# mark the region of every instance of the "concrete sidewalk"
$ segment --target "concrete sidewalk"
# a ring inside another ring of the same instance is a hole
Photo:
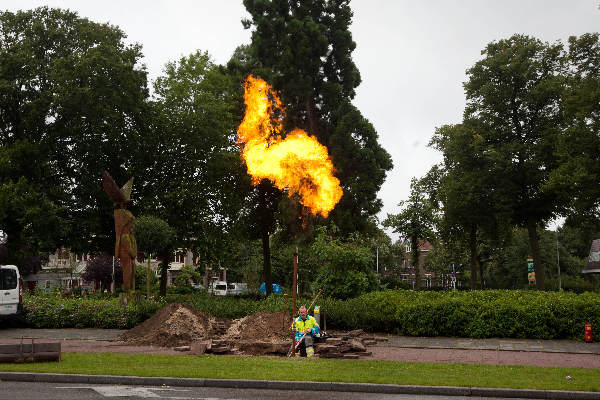
[[[388,340],[387,344],[381,342],[378,346],[385,346],[405,348],[451,349],[472,350],[486,350],[509,351],[560,353],[585,354],[600,354],[600,342],[589,343],[566,340],[513,339],[497,339],[499,338],[485,339],[455,338],[441,337],[420,337],[388,336]]]

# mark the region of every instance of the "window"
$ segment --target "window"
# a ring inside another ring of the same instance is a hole
[[[5,290],[16,289],[18,284],[17,275],[15,269],[0,269],[0,289]]]

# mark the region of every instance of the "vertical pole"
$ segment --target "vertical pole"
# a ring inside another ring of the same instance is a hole
[[[151,262],[150,253],[148,253],[148,262],[146,274],[146,295],[149,300],[150,297],[150,290],[151,270]]]
[[[377,245],[376,252],[376,263],[377,275],[379,275],[378,268],[378,247]]]
[[[298,252],[297,247],[293,257],[293,277],[292,288],[293,292],[292,296],[293,298],[292,311],[292,315],[293,321],[295,321],[296,309],[297,284],[297,272]],[[295,340],[295,322],[293,325],[293,349],[292,347],[293,356],[295,356],[296,341]]]
[[[115,289],[115,271],[114,273],[115,267],[115,258],[113,255],[112,262],[112,276],[111,289],[111,293],[114,293]]]
[[[562,289],[561,281],[560,266],[559,252],[558,237],[558,227],[556,230],[556,240],[557,258],[558,278],[558,286],[560,292]]]

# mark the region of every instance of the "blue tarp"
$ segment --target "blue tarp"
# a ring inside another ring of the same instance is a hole
[[[284,293],[280,285],[275,283],[273,284],[272,285],[272,292],[278,294]],[[266,287],[265,282],[262,282],[261,286],[259,288],[259,292],[263,294],[266,294]]]

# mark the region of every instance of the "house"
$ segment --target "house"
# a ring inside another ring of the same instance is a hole
[[[167,285],[174,285],[181,269],[186,265],[195,265],[192,251],[189,249],[185,249],[179,248],[174,251],[171,257],[171,261],[168,263],[169,267],[167,271]],[[163,262],[160,258],[150,258],[150,265],[151,269],[157,277],[161,276],[160,264]],[[144,256],[143,255],[138,255],[137,264],[146,267],[147,265],[147,258],[144,262]]]
[[[76,254],[63,247],[61,247],[52,254],[49,255],[48,262],[42,266],[40,271],[35,274],[31,274],[21,277],[26,288],[31,291],[37,288],[43,290],[53,290],[55,289],[72,290],[78,287],[89,288],[93,287],[92,282],[84,281],[81,277],[85,269],[87,261],[91,258],[89,254]]]
[[[426,256],[433,248],[432,244],[426,240],[418,240],[419,260],[419,265],[418,265],[421,282],[421,287],[429,287],[434,286],[435,273],[426,270]],[[415,269],[412,262],[412,246],[410,238],[408,238],[403,240],[402,244],[405,250],[400,275],[401,281],[411,283],[413,288],[415,287]]]

